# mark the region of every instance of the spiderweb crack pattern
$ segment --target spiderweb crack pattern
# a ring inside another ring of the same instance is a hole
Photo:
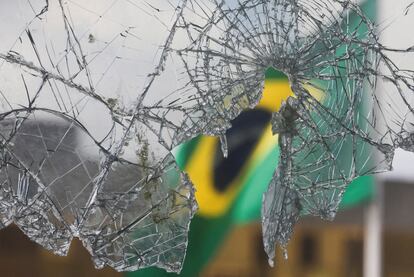
[[[389,56],[390,52],[411,53],[413,49],[397,50],[382,45],[376,31],[376,26],[354,1],[255,0],[251,1],[215,1],[205,25],[197,24],[192,35],[192,45],[179,52],[185,60],[193,60],[194,67],[187,67],[192,82],[201,95],[206,95],[207,101],[213,96],[212,105],[222,104],[220,108],[213,108],[214,120],[222,125],[239,114],[241,110],[255,106],[260,98],[266,69],[271,67],[283,72],[288,76],[293,94],[272,119],[273,132],[279,136],[280,157],[278,167],[263,199],[262,218],[264,245],[271,265],[275,255],[275,242],[284,248],[288,242],[294,225],[302,214],[310,214],[333,220],[347,185],[360,176],[381,172],[391,169],[394,150],[399,147],[412,152],[412,107],[412,71],[400,70]],[[382,82],[390,82],[394,85],[388,89],[385,96],[378,92],[377,85]],[[214,125],[208,128],[216,135],[221,135],[222,130]],[[402,115],[396,111],[398,105],[408,112]],[[226,97],[231,97],[232,104],[228,105]],[[391,104],[388,98],[399,98]],[[211,124],[205,120],[202,124]]]

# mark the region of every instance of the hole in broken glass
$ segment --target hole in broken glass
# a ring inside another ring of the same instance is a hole
[[[226,131],[225,138],[227,156],[223,155],[222,147],[223,139],[211,136],[199,136],[183,144],[175,149],[175,157],[182,170],[188,174],[196,189],[196,198],[199,205],[199,214],[210,217],[220,216],[228,211],[234,200],[247,182],[252,181],[252,175],[256,174],[256,181],[263,189],[257,197],[261,198],[270,180],[277,165],[278,155],[269,156],[277,147],[277,136],[273,135],[271,128],[272,113],[277,112],[286,99],[293,95],[288,78],[285,74],[270,66],[265,72],[265,81],[261,99],[254,109],[245,109],[241,114],[231,121],[231,128]],[[261,170],[265,161],[273,166],[273,171],[268,170],[262,174],[255,173]]]

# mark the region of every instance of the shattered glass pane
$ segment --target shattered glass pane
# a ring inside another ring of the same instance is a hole
[[[186,251],[189,223],[197,207],[192,184],[186,174],[178,169],[171,150],[199,134],[220,136],[224,158],[228,153],[226,132],[239,114],[256,106],[261,100],[266,70],[275,70],[288,77],[292,93],[273,114],[271,122],[280,147],[280,161],[263,201],[262,219],[265,249],[272,264],[275,254],[275,243],[286,246],[295,223],[305,213],[333,220],[346,186],[359,176],[390,170],[395,148],[414,151],[413,71],[401,69],[390,56],[412,53],[414,48],[394,49],[380,43],[377,27],[353,0],[204,0],[94,0],[90,1],[34,0],[17,0],[0,3],[0,219],[1,225],[17,224],[31,239],[60,255],[66,255],[72,237],[79,237],[91,254],[97,267],[109,265],[118,270],[133,270],[153,265],[179,273]]]
[[[168,117],[180,118],[177,98],[168,95],[179,82],[167,83],[163,80],[155,80],[162,71],[176,26],[184,5],[179,1],[170,1],[168,5],[160,1],[2,1],[0,11],[2,21],[0,51],[0,136],[1,225],[6,226],[14,222],[33,240],[60,255],[65,255],[74,236],[79,237],[90,252],[97,267],[107,264],[118,270],[133,270],[147,266],[156,265],[170,271],[179,271],[185,255],[189,222],[196,209],[192,185],[184,173],[180,173],[170,152],[174,133],[179,129]],[[165,74],[175,73],[164,70]]]

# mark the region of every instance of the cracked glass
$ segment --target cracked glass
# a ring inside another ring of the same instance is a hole
[[[347,185],[357,177],[390,170],[395,148],[414,151],[413,114],[414,71],[398,67],[395,57],[412,53],[414,48],[398,49],[383,44],[380,39],[380,28],[363,10],[357,1],[341,0],[205,0],[99,0],[86,1],[68,0],[19,0],[0,2],[0,223],[3,227],[15,222],[29,238],[59,255],[66,255],[73,236],[80,238],[98,268],[108,265],[120,271],[156,266],[179,273],[185,256],[189,224],[197,208],[193,185],[186,173],[179,169],[173,155],[175,148],[201,134],[220,137],[223,158],[227,157],[229,143],[226,134],[239,115],[256,107],[261,100],[266,72],[273,71],[290,81],[289,95],[277,98],[270,121],[280,149],[279,163],[263,199],[262,222],[265,251],[273,265],[276,243],[285,249],[295,224],[302,215],[311,214],[332,221]],[[412,13],[410,4],[403,14]]]

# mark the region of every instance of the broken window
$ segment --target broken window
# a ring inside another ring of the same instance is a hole
[[[3,227],[14,222],[33,240],[58,254],[65,255],[73,236],[79,237],[91,254],[97,267],[107,264],[118,270],[132,270],[154,265],[170,271],[180,272],[186,249],[189,223],[197,208],[191,181],[177,166],[171,150],[200,134],[212,135],[220,137],[224,159],[228,151],[226,132],[240,115],[255,107],[261,100],[266,70],[273,70],[289,79],[291,94],[280,101],[271,118],[272,129],[279,142],[280,161],[263,201],[262,220],[265,249],[272,264],[276,243],[284,247],[288,241],[294,225],[302,214],[310,214],[333,220],[346,186],[358,176],[390,170],[395,148],[413,151],[413,72],[399,67],[390,57],[413,52],[414,48],[394,49],[380,43],[378,28],[354,0],[207,0],[125,0],[105,1],[19,0],[0,3],[0,166],[0,222]]]

